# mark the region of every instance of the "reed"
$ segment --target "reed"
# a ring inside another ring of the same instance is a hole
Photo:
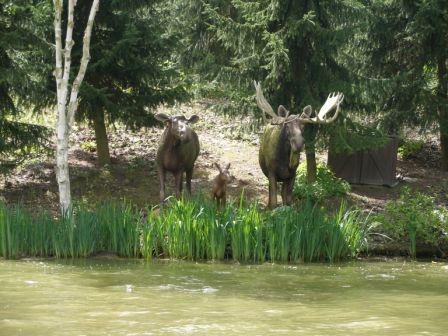
[[[323,237],[323,230],[325,226],[324,218],[320,209],[316,207],[310,202],[307,202],[298,209],[290,207],[285,207],[279,208],[272,212],[268,219],[267,228],[267,234],[268,240],[267,242],[270,260],[283,262],[314,261],[321,259],[323,253],[322,249]]]
[[[146,210],[147,215],[142,227],[141,248],[141,253],[144,258],[150,259],[154,256],[158,257],[161,253],[161,248],[158,243],[158,238],[157,230],[158,226],[156,223],[159,217],[156,211],[158,211],[157,207],[149,209],[148,207]]]
[[[216,210],[216,205],[202,196],[190,200],[186,199],[172,200],[161,209],[157,208],[150,211],[143,229],[142,247],[143,255],[147,258],[151,258],[154,254],[174,258],[184,258],[192,260],[209,259],[223,260],[225,254],[227,242],[227,226],[232,216],[228,206],[221,211]]]
[[[206,242],[208,242],[207,257],[213,260],[224,260],[229,237],[228,230],[229,225],[232,221],[233,215],[232,207],[228,205],[220,211],[218,212],[214,203],[206,203],[203,213],[205,223],[207,223],[207,229]]]
[[[264,217],[258,208],[258,203],[250,204],[247,209],[243,204],[243,198],[241,197],[238,209],[237,208],[233,219],[229,224],[229,233],[231,244],[231,251],[232,257],[235,261],[250,262],[262,262],[265,260],[264,235]]]
[[[23,256],[33,256],[65,258],[87,257],[98,252],[108,252],[124,257],[143,257],[148,259],[158,257],[194,260],[219,260],[232,259],[239,262],[301,262],[328,261],[333,262],[356,256],[365,244],[366,233],[359,211],[347,209],[344,203],[335,214],[329,214],[324,209],[309,202],[305,202],[299,207],[282,207],[272,211],[261,211],[256,203],[246,204],[243,195],[238,204],[228,203],[224,209],[217,209],[215,203],[203,196],[199,196],[192,199],[171,200],[165,206],[138,211],[126,203],[109,203],[101,204],[92,209],[81,206],[75,207],[71,217],[52,218],[48,213],[42,212],[32,215],[19,206],[8,207],[0,203],[0,256],[8,258],[17,258]]]
[[[92,242],[96,247],[97,250],[110,252],[123,257],[138,257],[140,254],[140,240],[139,213],[133,210],[130,204],[126,203],[119,204],[113,203],[103,203],[92,213],[83,216],[87,221],[81,221],[79,216],[75,219],[79,226],[78,231],[79,237],[84,237],[84,233],[96,238],[96,242]],[[91,238],[86,237],[88,241]]]
[[[0,202],[0,252],[2,256],[7,257],[7,249],[8,245],[7,236],[7,225],[6,223],[7,209],[4,203]]]
[[[268,217],[266,225],[267,247],[270,260],[276,262],[295,262],[304,261],[309,262],[326,260],[333,262],[355,256],[363,248],[366,241],[366,234],[359,211],[348,210],[343,202],[336,214],[327,214],[324,210],[310,202],[305,202],[298,210],[291,207],[283,207],[272,211]]]

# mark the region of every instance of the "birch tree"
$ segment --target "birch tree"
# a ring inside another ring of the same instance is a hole
[[[89,49],[93,25],[96,13],[99,7],[99,0],[93,0],[83,39],[83,51],[79,69],[77,75],[70,86],[71,52],[73,46],[74,12],[77,0],[68,0],[66,33],[64,49],[62,46],[62,22],[63,0],[53,0],[54,8],[54,16],[55,44],[56,50],[55,55],[56,67],[54,73],[56,81],[57,93],[57,118],[56,133],[57,137],[56,150],[56,174],[59,191],[60,206],[63,214],[67,214],[71,209],[71,196],[69,172],[68,159],[69,137],[73,124],[75,114],[77,109],[79,89],[84,77],[90,57]]]

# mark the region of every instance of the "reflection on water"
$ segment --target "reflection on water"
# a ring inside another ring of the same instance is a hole
[[[141,260],[113,260],[89,260],[47,261],[0,261],[0,335],[250,335],[446,335],[448,328],[448,265],[443,263],[394,262],[372,263],[352,263],[337,265],[245,265],[177,262],[173,261],[146,262]]]

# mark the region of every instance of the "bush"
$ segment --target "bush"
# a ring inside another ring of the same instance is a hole
[[[299,165],[297,172],[297,175],[294,187],[294,195],[300,199],[309,199],[315,201],[320,201],[334,196],[347,194],[350,190],[350,186],[348,182],[336,177],[326,166],[319,164],[317,166],[317,173],[315,182],[311,184],[307,182],[307,171],[306,162]]]
[[[420,140],[404,140],[400,145],[398,149],[398,154],[404,159],[409,159],[416,156],[423,148],[424,144],[425,144],[424,141]]]
[[[412,257],[415,257],[417,253],[417,242],[421,242],[440,249],[441,246],[448,241],[448,211],[436,205],[432,197],[419,192],[413,192],[407,187],[403,187],[399,200],[388,202],[383,212],[372,217],[373,221],[378,223],[386,235],[395,240],[402,241],[407,241],[409,244],[409,252]]]

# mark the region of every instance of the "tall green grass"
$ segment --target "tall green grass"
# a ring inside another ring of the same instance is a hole
[[[0,256],[8,258],[18,258],[23,256],[42,257],[54,256],[60,258],[86,257],[99,252],[106,251],[125,257],[138,257],[140,253],[140,229],[138,223],[138,215],[127,204],[104,204],[91,211],[80,207],[75,207],[72,216],[56,218],[45,212],[40,212],[36,214],[31,214],[20,206],[7,207],[0,203]]]
[[[267,219],[266,229],[268,253],[270,261],[289,262],[309,262],[326,260],[332,262],[338,261],[349,257],[353,257],[359,253],[366,242],[366,235],[365,226],[358,211],[346,209],[345,203],[341,205],[337,214],[328,214],[321,208],[310,202],[305,202],[298,210],[290,207],[283,207],[272,211]]]
[[[231,259],[241,262],[299,262],[328,261],[333,262],[356,256],[366,244],[366,232],[364,222],[358,211],[348,209],[342,203],[338,212],[330,215],[323,209],[307,201],[300,208],[282,207],[270,212],[262,212],[256,204],[243,205],[242,201],[236,206],[232,204],[219,212],[212,202],[202,198],[191,200],[174,200],[161,209],[150,210],[143,229],[142,246],[143,257],[163,256],[169,258],[181,258],[193,260],[207,259],[216,260]]]
[[[347,208],[343,203],[338,212],[332,214],[309,202],[305,202],[298,208],[282,207],[272,211],[262,211],[256,203],[245,204],[242,197],[238,204],[229,203],[224,209],[217,209],[215,203],[202,196],[192,199],[173,199],[162,207],[140,210],[132,208],[129,204],[102,204],[91,210],[81,206],[75,207],[71,217],[54,218],[48,213],[31,214],[19,206],[8,207],[0,203],[0,256],[8,258],[18,258],[24,256],[54,256],[60,258],[86,257],[101,252],[109,252],[123,257],[168,258],[195,260],[224,260],[228,259],[240,262],[293,262],[336,261],[356,256],[366,243],[366,234],[362,219],[358,212]]]
[[[150,209],[146,222],[143,227],[142,242],[142,253],[144,257],[150,258],[154,255],[175,258],[184,258],[193,260],[206,259],[222,260],[225,256],[228,238],[228,232],[227,228],[232,220],[232,216],[228,207],[221,211],[218,211],[214,203],[206,200],[202,196],[191,201],[185,200],[171,200],[168,205],[162,208]]]

